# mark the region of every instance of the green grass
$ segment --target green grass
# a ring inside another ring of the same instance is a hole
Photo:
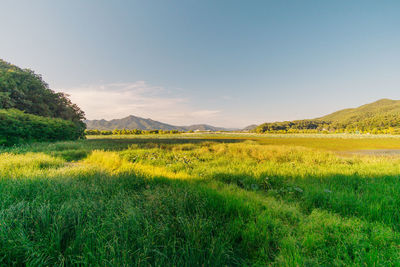
[[[400,149],[400,138],[340,136],[271,136],[222,134],[211,135],[148,136],[115,138],[96,138],[72,142],[42,143],[3,149],[0,154],[0,265],[50,266],[57,265],[130,266],[266,266],[400,266],[400,156],[349,155],[344,151],[370,149]]]

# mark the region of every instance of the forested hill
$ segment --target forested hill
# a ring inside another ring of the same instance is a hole
[[[188,126],[176,126],[149,119],[138,117],[132,115],[121,119],[116,119],[108,121],[103,119],[104,120],[86,120],[85,122],[89,130],[93,129],[102,130],[127,129],[131,130],[135,129],[142,130],[168,130],[188,131],[192,130],[194,131],[198,130],[205,131],[217,131],[230,130],[220,127],[216,127],[204,124],[200,124]]]
[[[66,94],[62,93],[57,93],[50,89],[46,82],[43,81],[41,76],[28,69],[22,69],[5,61],[0,59],[0,146],[5,145],[12,145],[20,143],[43,141],[72,140],[84,137],[85,124],[83,123],[84,113],[78,106],[72,103]]]
[[[43,81],[41,76],[28,69],[22,69],[5,61],[0,59],[0,109],[7,109],[14,108],[30,114],[47,117],[58,118],[78,122],[84,119],[84,112],[76,105],[71,102],[66,94],[62,93],[57,93],[51,90],[46,82]]]
[[[382,99],[375,102],[368,104],[363,105],[357,108],[344,109],[319,118],[319,120],[324,121],[328,121],[344,123],[348,124],[349,123],[361,122],[362,121],[374,119],[383,120],[387,120],[384,118],[389,118],[393,117],[398,118],[400,114],[400,100]]]
[[[400,133],[400,100],[381,99],[381,100],[355,108],[344,109],[322,117],[314,119],[268,123],[262,124],[256,128],[256,132],[293,132],[291,133],[302,132],[306,133],[315,132],[347,132],[352,133],[356,132],[363,133],[393,133]]]

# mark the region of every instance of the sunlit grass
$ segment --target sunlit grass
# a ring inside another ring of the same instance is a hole
[[[231,265],[324,266],[395,266],[400,264],[400,196],[400,156],[344,155],[342,151],[365,149],[397,149],[400,138],[350,138],[253,136],[249,137],[193,135],[193,139],[186,136],[159,138],[149,137],[114,139],[93,139],[74,142],[43,143],[4,149],[0,156],[0,261],[2,265],[66,265],[211,266]]]

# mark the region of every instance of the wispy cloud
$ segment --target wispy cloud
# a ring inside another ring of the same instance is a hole
[[[214,117],[219,115],[221,111],[219,110],[200,110],[192,112],[189,114],[195,117]]]
[[[70,95],[71,100],[84,110],[88,119],[110,119],[121,118],[129,115],[133,115],[162,121],[180,125],[198,123],[214,123],[218,121],[221,114],[221,110],[195,109],[190,98],[174,95],[171,91],[159,86],[153,86],[144,81],[138,81],[131,83],[115,83],[95,85],[85,85],[73,88],[66,88],[62,90]]]

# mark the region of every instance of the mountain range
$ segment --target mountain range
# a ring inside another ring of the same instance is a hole
[[[230,129],[221,127],[217,127],[205,124],[199,124],[187,126],[177,126],[164,123],[150,119],[147,119],[131,115],[122,119],[104,120],[86,120],[85,122],[88,130],[94,129],[103,130],[124,129],[157,130],[165,130],[194,131],[198,130],[201,131],[230,131],[236,129]]]
[[[386,129],[390,127],[400,127],[400,100],[382,99],[375,102],[363,105],[356,108],[349,108],[337,111],[322,117],[312,119],[280,122],[266,123],[259,125],[251,125],[240,130],[245,131],[251,131],[255,129],[260,132],[275,130],[302,129],[321,129],[325,128],[334,129],[364,129],[368,130],[375,129]],[[231,131],[240,129],[230,129],[221,127],[217,127],[205,124],[199,124],[187,126],[177,126],[157,121],[151,119],[147,119],[131,115],[122,119],[104,120],[86,120],[87,129],[109,130],[118,129],[130,129],[153,130],[157,129],[164,130],[195,131]]]

